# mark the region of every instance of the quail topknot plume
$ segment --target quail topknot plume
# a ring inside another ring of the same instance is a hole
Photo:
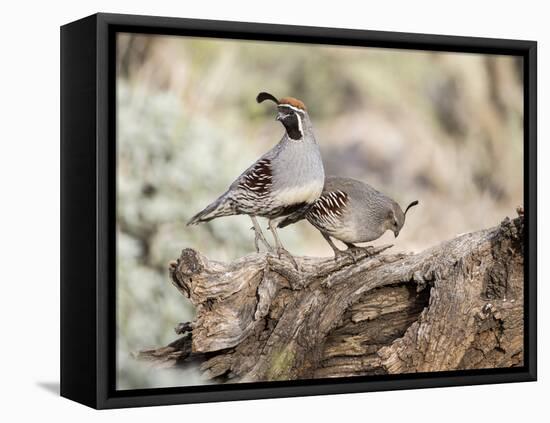
[[[323,189],[325,175],[320,150],[313,133],[311,122],[304,103],[292,97],[278,99],[269,93],[260,92],[255,100],[259,103],[269,99],[277,104],[278,113],[276,119],[281,122],[285,129],[285,134],[279,142],[240,175],[230,186],[228,190],[189,221],[187,225],[198,224],[223,216],[245,214],[251,217],[255,234],[255,249],[259,251],[258,241],[262,242],[268,249],[273,250],[265,238],[255,216],[269,218],[269,228],[273,234],[278,253],[288,253],[283,247],[276,231],[275,220],[308,208],[318,199]]]
[[[404,224],[407,211],[412,207],[418,204],[418,200],[410,203],[404,212],[395,201],[367,184],[350,178],[330,176],[326,179],[324,188],[320,197],[307,211],[289,216],[280,222],[278,226],[283,227],[305,218],[320,231],[333,250],[336,257],[343,254],[350,255],[354,258],[353,253],[363,249],[354,244],[372,241],[382,236],[387,230],[391,230],[396,238]],[[345,251],[339,250],[332,241],[331,237],[341,241],[349,248]]]

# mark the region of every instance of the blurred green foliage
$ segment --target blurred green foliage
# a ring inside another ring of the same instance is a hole
[[[420,199],[397,241],[389,233],[375,243],[395,242],[395,250],[420,250],[461,233],[495,225],[523,202],[523,103],[521,59],[501,56],[287,44],[119,34],[117,58],[117,281],[118,387],[124,389],[204,383],[197,371],[182,372],[154,369],[128,358],[132,352],[169,343],[176,337],[172,329],[178,322],[192,320],[194,310],[169,282],[167,266],[186,247],[193,247],[215,260],[229,260],[254,251],[249,219],[244,216],[222,218],[197,227],[185,227],[189,218],[226,190],[230,183],[250,164],[279,140],[284,130],[275,120],[274,105],[256,104],[255,97],[262,90],[280,97],[290,95],[302,99],[308,107],[323,154],[327,173],[355,177],[373,185],[403,204]],[[281,232],[287,248],[298,255],[332,255],[322,237],[304,221]]]

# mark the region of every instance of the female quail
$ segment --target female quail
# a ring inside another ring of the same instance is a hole
[[[279,143],[261,157],[247,169],[232,183],[227,191],[189,221],[188,225],[201,223],[223,216],[246,214],[251,217],[255,234],[255,248],[259,251],[258,240],[271,250],[271,248],[265,239],[257,222],[256,216],[269,218],[269,228],[273,233],[278,253],[287,253],[283,247],[276,231],[274,220],[307,208],[317,200],[322,192],[325,175],[319,147],[314,136],[311,122],[304,103],[292,97],[287,97],[277,100],[273,95],[262,92],[257,97],[258,104],[268,99],[277,103],[278,113],[276,119],[282,123],[285,128],[285,133]]]
[[[320,231],[333,250],[336,256],[344,254],[353,256],[353,251],[361,249],[353,243],[369,242],[382,236],[389,229],[397,237],[405,221],[406,214],[409,209],[418,204],[418,200],[410,203],[404,212],[395,201],[367,184],[350,178],[338,177],[327,177],[323,191],[319,199],[306,211],[289,216],[278,224],[281,228],[305,218]],[[330,237],[340,240],[348,247],[348,251],[341,251],[335,246]]]

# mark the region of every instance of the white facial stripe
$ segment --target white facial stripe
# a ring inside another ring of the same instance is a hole
[[[301,117],[299,113],[296,113],[296,114],[298,121],[298,129],[300,133],[301,138],[303,138],[304,135],[302,125],[302,121]]]
[[[304,111],[303,110],[293,106],[289,104],[280,104],[277,106],[282,107],[287,107],[295,111],[296,112],[300,113],[304,113]]]

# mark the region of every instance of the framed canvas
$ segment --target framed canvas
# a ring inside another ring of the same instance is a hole
[[[95,408],[108,408],[528,381],[536,379],[536,42],[526,41],[107,14],[96,14],[61,27],[61,395]]]

